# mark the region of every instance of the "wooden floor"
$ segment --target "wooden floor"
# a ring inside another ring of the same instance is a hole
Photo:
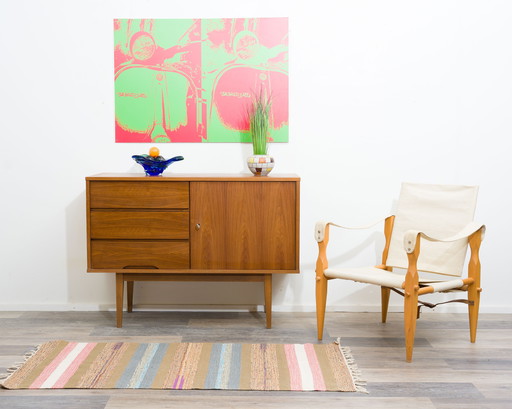
[[[0,408],[13,409],[25,408],[38,409],[61,408],[69,409],[160,408],[217,408],[338,408],[479,409],[512,409],[512,315],[481,315],[477,343],[470,344],[466,314],[448,314],[438,311],[424,313],[418,323],[413,364],[405,363],[404,355],[401,314],[390,314],[388,324],[380,324],[378,313],[329,313],[326,318],[326,336],[323,342],[330,342],[339,337],[343,346],[349,346],[366,382],[369,394],[355,393],[204,391],[85,390],[12,391],[0,389]],[[0,373],[4,373],[7,367],[21,360],[24,353],[36,345],[49,340],[60,339],[79,341],[190,342],[257,342],[298,343],[317,342],[315,317],[313,313],[273,313],[273,329],[265,329],[265,315],[258,313],[183,312],[136,312],[125,315],[123,329],[116,328],[114,312],[0,312]]]

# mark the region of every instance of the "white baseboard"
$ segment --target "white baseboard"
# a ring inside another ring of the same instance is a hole
[[[139,305],[135,304],[134,309],[141,311],[199,311],[234,312],[263,311],[263,305]],[[101,305],[97,304],[0,304],[0,311],[111,311],[115,310],[115,304],[105,304]],[[352,305],[350,306],[327,306],[327,312],[380,312],[380,305]],[[315,312],[315,305],[273,305],[271,309],[275,312]],[[440,305],[433,310],[437,313],[467,313],[467,306],[462,304]],[[480,305],[480,313],[487,313],[508,314],[512,313],[512,305],[503,306],[493,305]],[[400,305],[389,305],[389,312],[402,312],[404,307]],[[432,312],[427,308],[422,308],[423,313]]]

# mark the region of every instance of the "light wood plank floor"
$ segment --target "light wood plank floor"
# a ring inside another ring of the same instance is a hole
[[[418,323],[413,363],[407,364],[404,359],[402,314],[390,314],[388,324],[380,324],[380,314],[366,313],[328,313],[326,319],[326,335],[323,342],[330,342],[339,337],[343,346],[349,346],[366,382],[369,394],[353,393],[203,391],[95,390],[11,391],[0,389],[0,408],[12,409],[27,408],[103,409],[126,408],[154,409],[165,408],[217,408],[319,408],[330,407],[382,409],[386,408],[445,409],[512,409],[512,314],[481,315],[476,345],[469,342],[468,326],[465,314],[448,314],[437,311],[423,313]],[[5,372],[6,368],[21,360],[24,353],[37,344],[54,339],[81,341],[99,341],[108,340],[142,342],[260,342],[297,343],[316,342],[316,322],[314,313],[273,313],[273,329],[265,329],[265,315],[258,313],[189,312],[136,312],[124,315],[124,328],[115,328],[115,317],[113,312],[0,312],[0,373]]]

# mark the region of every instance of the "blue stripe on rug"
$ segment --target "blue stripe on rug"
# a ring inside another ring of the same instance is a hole
[[[140,383],[139,388],[150,388],[153,382],[153,381],[157,374],[161,363],[169,347],[169,344],[165,344],[161,343],[163,344],[159,344],[158,348],[155,353],[143,380]]]
[[[207,376],[206,376],[204,388],[207,389],[215,389],[219,369],[219,365],[221,354],[223,344],[213,344],[210,357]]]
[[[229,377],[229,381],[227,387],[229,389],[239,389],[241,370],[241,365],[240,367],[241,357],[242,345],[238,343],[239,344],[233,344],[232,348],[231,365]]]
[[[156,352],[158,348],[158,344],[154,343],[150,343],[137,367],[133,376],[130,382],[129,387],[134,388],[140,388],[140,384],[144,378],[148,370]]]
[[[135,351],[131,359],[117,383],[115,388],[127,388],[133,376],[134,372],[146,350],[149,344],[141,344]]]

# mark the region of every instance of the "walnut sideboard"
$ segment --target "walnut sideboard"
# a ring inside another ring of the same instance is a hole
[[[299,273],[299,220],[300,178],[295,175],[274,175],[263,177],[244,175],[177,175],[150,177],[140,174],[100,174],[86,178],[87,220],[88,272],[110,272],[116,275],[116,310],[117,328],[122,326],[124,283],[127,282],[127,311],[133,311],[134,281],[243,281],[264,283],[264,308],[267,328],[271,328],[272,288],[272,274]]]

